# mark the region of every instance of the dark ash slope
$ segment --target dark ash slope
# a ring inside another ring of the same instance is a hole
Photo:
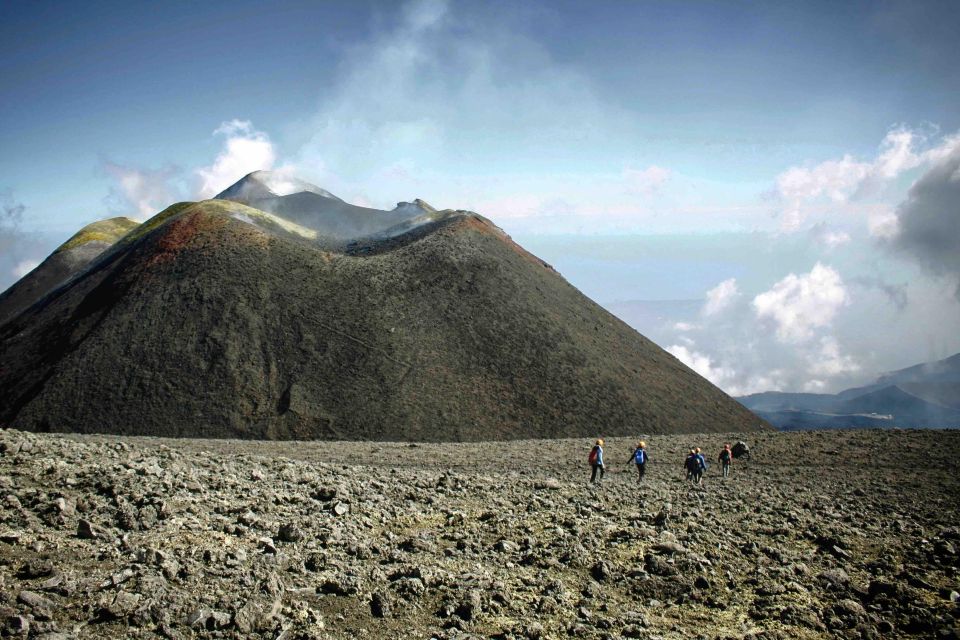
[[[455,214],[385,246],[353,246],[351,255],[318,250],[304,239],[237,220],[238,207],[249,220],[261,213],[234,203],[210,201],[179,209],[143,226],[74,282],[0,329],[0,420],[23,429],[156,435],[284,439],[473,440],[759,429],[759,418],[577,291],[549,267],[519,247],[490,223],[472,214]]]

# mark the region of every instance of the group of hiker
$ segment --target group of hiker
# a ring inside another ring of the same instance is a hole
[[[683,465],[687,481],[694,485],[701,485],[703,476],[707,469],[708,465],[706,458],[699,447],[694,447],[689,450]],[[591,467],[590,483],[599,483],[605,474],[604,454],[603,449],[604,439],[597,439],[589,454],[588,461]],[[736,446],[732,448],[730,444],[725,444],[717,459],[721,467],[722,477],[728,478],[734,458],[749,452],[744,442],[738,442]],[[638,482],[642,482],[646,472],[646,467],[649,460],[645,441],[641,440],[636,445],[626,464],[632,464],[636,466]]]

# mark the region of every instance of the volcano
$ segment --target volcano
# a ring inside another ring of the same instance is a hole
[[[549,265],[521,248],[491,221],[470,211],[434,209],[421,201],[400,204],[392,211],[355,207],[310,184],[257,171],[209,201],[176,204],[129,231],[67,278],[46,290],[25,310],[8,309],[9,319],[0,326],[0,422],[25,430],[191,437],[416,441],[460,441],[751,430],[767,426],[751,412],[572,287]]]

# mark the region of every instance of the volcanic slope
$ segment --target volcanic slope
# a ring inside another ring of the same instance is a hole
[[[119,239],[138,225],[136,221],[123,217],[118,217],[92,223],[83,228],[58,248],[39,265],[0,295],[0,325],[9,320],[79,272]]]
[[[198,203],[174,205],[129,233],[75,279],[0,328],[0,421],[28,430],[242,438],[464,441],[522,438],[745,430],[765,427],[755,415],[577,291],[545,263],[523,250],[486,219],[468,212],[438,211],[433,221],[386,240],[355,242],[338,252],[318,248],[316,231],[226,199]]]

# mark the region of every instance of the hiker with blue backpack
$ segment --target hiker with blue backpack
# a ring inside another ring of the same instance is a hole
[[[588,458],[588,462],[591,466],[592,470],[590,482],[595,483],[599,482],[603,477],[605,471],[603,459],[603,451],[602,446],[604,442],[603,439],[597,439],[595,444],[590,453]]]
[[[628,464],[636,464],[638,475],[638,482],[642,482],[645,472],[645,467],[649,458],[645,449],[645,441],[639,441],[636,448],[631,455]]]
[[[700,452],[699,448],[691,448],[686,459],[684,464],[687,474],[687,480],[696,485],[701,484],[703,472],[706,470],[706,463],[705,459]]]
[[[702,478],[707,468],[707,462],[705,456],[701,452],[701,450],[698,446],[695,450],[696,456],[699,462],[699,470],[696,474],[696,482],[698,485],[702,483]]]

